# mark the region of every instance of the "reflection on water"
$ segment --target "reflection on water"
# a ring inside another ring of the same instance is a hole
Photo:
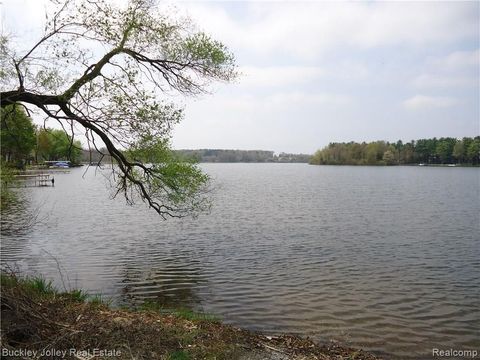
[[[190,262],[179,263],[177,259],[157,259],[159,263],[149,265],[143,269],[139,268],[136,264],[126,265],[123,271],[121,283],[123,284],[121,300],[125,305],[133,306],[137,306],[146,301],[150,301],[158,303],[167,308],[195,308],[201,301],[195,292],[205,281],[199,268],[194,265],[195,261]]]
[[[38,210],[30,206],[28,197],[27,199],[22,192],[12,188],[12,196],[7,196],[2,205],[2,213],[0,219],[0,224],[1,234],[5,236],[7,239],[11,239],[16,235],[23,235],[26,233],[30,232],[38,217]]]
[[[57,174],[55,188],[30,188],[23,191],[32,208],[38,207],[45,219],[26,232],[2,236],[1,260],[57,280],[59,287],[64,282],[110,298],[118,305],[137,305],[146,300],[158,301],[167,306],[185,306],[219,315],[228,323],[270,333],[289,332],[324,340],[332,338],[394,357],[430,358],[431,348],[478,348],[480,270],[479,221],[479,169],[411,167],[346,167],[310,166],[300,164],[204,164],[205,170],[215,178],[214,207],[211,214],[192,219],[161,221],[153,212],[141,207],[127,207],[122,199],[110,200],[105,178],[91,171],[82,179],[83,169],[73,169],[70,174]],[[22,210],[13,215],[18,219],[22,217]]]

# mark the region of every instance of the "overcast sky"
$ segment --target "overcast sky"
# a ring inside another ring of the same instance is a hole
[[[176,148],[209,148],[254,149],[311,153],[331,142],[412,139],[447,136],[458,137],[480,135],[480,97],[480,2],[218,2],[197,2],[175,2],[181,12],[186,12],[194,19],[198,26],[226,44],[235,53],[242,75],[235,84],[213,86],[213,94],[186,101],[186,118],[174,131],[173,143]],[[25,32],[24,24],[41,22],[44,17],[37,0],[3,0],[3,21],[9,27],[17,27]]]

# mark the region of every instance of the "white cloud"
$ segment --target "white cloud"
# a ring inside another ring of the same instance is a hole
[[[478,19],[475,14],[478,10],[478,4],[473,3],[421,2],[291,2],[272,3],[268,2],[250,2],[245,4],[247,16],[234,16],[230,14],[217,3],[182,3],[200,26],[224,41],[234,49],[248,49],[258,54],[268,54],[277,53],[282,55],[310,59],[323,55],[333,48],[341,47],[365,49],[382,46],[390,46],[402,44],[413,45],[424,45],[430,43],[443,43],[476,36],[478,32]]]
[[[478,86],[480,82],[479,72],[480,60],[480,49],[470,51],[457,51],[451,52],[447,55],[427,58],[425,63],[428,68],[428,70],[413,79],[413,84],[418,87],[423,88],[442,88],[465,87],[471,87]]]
[[[272,114],[285,113],[285,111],[295,111],[300,108],[305,107],[318,108],[324,106],[339,106],[352,103],[353,99],[346,95],[334,93],[319,92],[311,93],[300,91],[275,92],[265,96],[256,96],[245,94],[235,97],[219,94],[213,97],[209,97],[202,100],[190,103],[187,107],[187,113],[195,117],[200,117],[204,114],[212,113],[214,111],[215,117],[224,119],[233,113],[239,114],[252,115],[263,113],[268,118]],[[224,114],[219,117],[218,114]]]
[[[342,61],[342,62],[327,66],[270,66],[266,67],[248,66],[239,67],[240,76],[238,80],[240,87],[252,90],[259,88],[274,87],[283,87],[300,86],[317,82],[321,80],[326,83],[328,79],[343,79],[352,80],[365,79],[369,74],[368,69],[362,64],[351,61]]]
[[[478,67],[480,64],[480,49],[470,51],[457,51],[453,52],[446,56],[442,57],[435,58],[430,60],[430,63],[434,66],[438,68],[446,70],[459,69],[467,67]]]
[[[442,75],[434,74],[423,74],[415,78],[413,82],[415,86],[422,88],[445,88],[460,87],[473,86],[478,85],[479,81],[478,77],[464,76],[459,75],[459,76]]]
[[[271,67],[241,67],[239,70],[241,74],[239,81],[242,86],[253,87],[267,87],[288,86],[298,84],[302,84],[314,81],[323,76],[324,70],[319,67],[299,66],[275,66]]]
[[[412,110],[430,108],[446,108],[454,106],[458,104],[459,100],[455,98],[449,97],[438,97],[421,95],[417,95],[404,101],[404,106],[408,109]]]
[[[359,62],[355,62],[350,60],[343,60],[327,67],[326,68],[326,73],[330,76],[334,78],[340,79],[355,80],[364,79],[371,75],[366,65]]]
[[[331,93],[317,93],[295,92],[286,92],[284,93],[280,93],[274,94],[265,98],[264,101],[267,105],[273,108],[291,108],[296,106],[309,105],[321,106],[322,105],[345,105],[352,101],[352,99],[346,95]]]

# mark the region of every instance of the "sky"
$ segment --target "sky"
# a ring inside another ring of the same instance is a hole
[[[189,15],[198,27],[224,43],[235,54],[241,75],[234,83],[213,85],[209,94],[185,100],[185,118],[174,130],[172,142],[175,148],[215,148],[272,150],[276,152],[311,153],[331,142],[385,140],[390,141],[449,136],[457,138],[480,135],[480,2],[371,2],[328,2],[314,1],[304,2],[244,1],[186,2],[173,2],[180,13]],[[27,25],[42,23],[44,16],[39,0],[2,0],[2,19],[6,26],[30,35]]]

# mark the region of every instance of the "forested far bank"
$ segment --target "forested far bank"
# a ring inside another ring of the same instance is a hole
[[[129,148],[121,151],[134,159],[149,163],[161,163],[167,155],[176,161],[189,160],[196,162],[229,162],[262,163],[266,162],[281,163],[307,163],[319,165],[392,165],[415,164],[433,164],[480,165],[480,136],[459,139],[448,137],[413,140],[404,144],[401,140],[395,142],[379,141],[358,143],[354,142],[331,143],[313,155],[284,153],[276,154],[272,151],[258,150],[235,150],[221,149],[171,150],[163,143],[144,149],[139,142],[140,149]],[[83,149],[80,141],[75,139],[64,130],[53,129],[35,125],[22,106],[7,106],[1,110],[1,160],[20,169],[29,164],[42,164],[46,161],[68,160],[73,164],[85,163],[92,164],[113,162],[106,149]]]
[[[480,165],[480,135],[473,138],[467,137],[459,139],[449,137],[439,138],[413,140],[404,144],[401,140],[394,143],[384,141],[364,142],[360,143],[354,142],[331,143],[327,146],[317,151],[310,160],[310,164],[321,165],[393,165],[416,164],[439,164]]]
[[[2,161],[22,169],[26,164],[41,163],[48,161],[68,160],[75,164],[81,162],[82,146],[80,141],[76,140],[64,130],[49,128],[35,125],[32,120],[27,114],[23,106],[20,105],[16,106],[7,106],[1,109],[1,124],[0,128]]]
[[[175,150],[176,153],[184,157],[192,159],[197,162],[221,162],[225,163],[238,162],[270,162],[293,163],[307,163],[310,161],[311,155],[305,154],[297,154],[285,153],[283,152],[277,155],[273,151],[259,150],[239,150],[217,149],[203,149],[189,150],[183,149],[181,150]]]

